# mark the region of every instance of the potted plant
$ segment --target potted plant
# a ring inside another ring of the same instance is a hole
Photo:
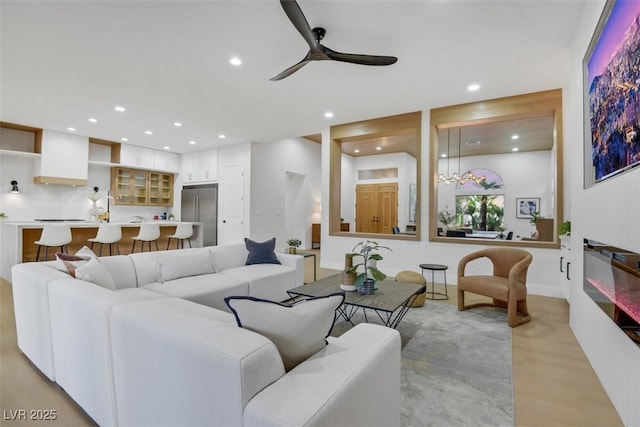
[[[559,234],[562,236],[570,236],[571,234],[571,221],[564,221],[560,226],[559,230]]]
[[[292,254],[296,254],[297,252],[297,248],[301,245],[302,241],[296,238],[292,238],[286,241],[289,247],[289,253]]]
[[[346,271],[349,273],[357,272],[359,266],[363,266],[363,272],[358,274],[353,284],[359,288],[361,293],[366,294],[373,294],[375,287],[375,281],[380,280],[385,280],[387,276],[376,268],[376,262],[384,258],[377,252],[381,249],[392,250],[388,247],[379,245],[377,242],[367,240],[362,241],[355,245],[352,251],[352,257],[358,256],[362,256],[362,262],[356,264]]]

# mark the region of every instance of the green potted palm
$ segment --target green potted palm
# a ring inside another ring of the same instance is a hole
[[[299,239],[295,238],[291,238],[286,242],[289,247],[289,253],[291,254],[295,254],[297,253],[297,249],[301,244],[302,243]]]
[[[372,294],[375,289],[375,281],[381,281],[386,279],[386,275],[376,268],[376,262],[384,259],[377,251],[384,249],[391,251],[388,247],[380,245],[376,242],[367,240],[358,243],[353,247],[351,257],[362,257],[362,262],[358,263],[354,265],[345,272],[350,273],[357,273],[354,284],[358,288],[362,294]],[[358,273],[358,267],[363,266],[363,271]]]

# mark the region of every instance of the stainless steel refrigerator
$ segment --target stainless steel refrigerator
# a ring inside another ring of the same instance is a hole
[[[181,220],[187,222],[202,222],[203,246],[212,246],[217,244],[217,218],[218,188],[218,184],[207,184],[205,185],[184,186],[181,195]]]

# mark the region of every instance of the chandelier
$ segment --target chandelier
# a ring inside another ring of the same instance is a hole
[[[461,146],[461,129],[459,126],[458,131],[458,172],[455,172],[451,175],[449,175],[450,151],[450,129],[447,129],[447,174],[446,176],[441,173],[438,176],[438,184],[443,183],[448,186],[455,182],[463,185],[470,181],[480,184],[487,179],[485,176],[477,176],[470,171],[469,171],[462,175],[459,174],[460,170]]]

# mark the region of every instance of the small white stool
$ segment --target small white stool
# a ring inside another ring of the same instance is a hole
[[[167,249],[168,250],[170,245],[171,239],[177,239],[176,246],[177,249],[184,248],[184,241],[187,240],[189,244],[189,247],[192,247],[190,240],[190,238],[193,234],[193,225],[190,223],[179,223],[176,228],[175,233],[172,235],[168,236],[168,240]]]
[[[36,258],[37,263],[39,260],[39,256],[42,246],[45,246],[44,261],[47,261],[49,247],[60,247],[61,252],[69,253],[67,246],[72,240],[72,233],[69,225],[63,224],[57,224],[55,225],[45,225],[42,230],[41,235],[39,240],[34,242],[38,247]]]
[[[99,254],[97,255],[102,256],[102,248],[104,244],[109,244],[109,255],[112,255],[112,245],[115,244],[116,248],[117,254],[120,254],[118,242],[121,240],[122,236],[121,224],[116,224],[102,223],[99,227],[96,237],[87,239],[91,244],[90,248],[93,249],[94,243],[100,243]]]
[[[157,240],[160,236],[160,228],[158,223],[141,223],[140,229],[138,235],[132,238],[133,242],[131,253],[135,253],[135,246],[137,241],[141,241],[142,245],[142,252],[144,252],[144,243],[147,242],[148,243],[149,251],[151,251],[151,242],[155,242],[156,250],[159,250]]]

